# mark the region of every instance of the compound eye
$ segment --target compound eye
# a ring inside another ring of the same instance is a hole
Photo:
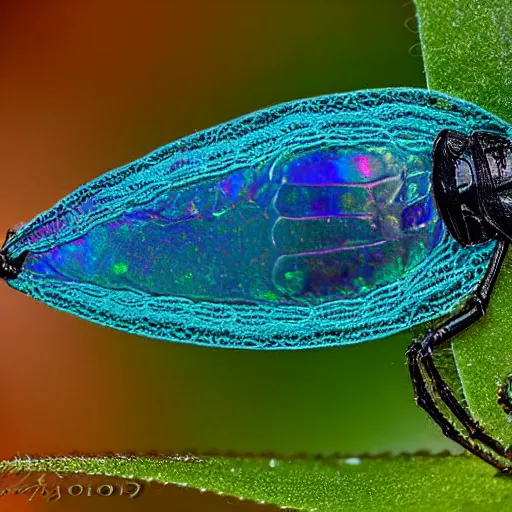
[[[498,390],[498,403],[502,408],[507,415],[512,414],[512,374],[508,374],[505,379],[503,384],[499,385]]]
[[[473,174],[470,162],[466,158],[462,158],[457,161],[455,171],[456,186],[459,193],[464,192],[470,189],[473,183]]]

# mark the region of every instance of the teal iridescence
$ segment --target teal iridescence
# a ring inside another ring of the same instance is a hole
[[[431,192],[432,145],[439,131],[448,128],[469,134],[476,129],[511,135],[507,124],[474,105],[441,94],[417,89],[383,89],[325,96],[278,105],[181,139],[86,184],[26,225],[5,245],[12,257],[30,251],[20,275],[7,283],[15,288],[57,308],[101,324],[145,336],[181,342],[238,348],[294,349],[355,343],[383,337],[455,311],[484,276],[496,243],[463,248],[449,234],[437,214]]]

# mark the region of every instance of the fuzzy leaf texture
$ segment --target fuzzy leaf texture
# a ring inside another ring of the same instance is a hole
[[[154,458],[140,457],[135,459],[123,457],[70,457],[22,459],[0,464],[0,469],[9,472],[22,473],[28,470],[34,472],[81,473],[167,483],[214,492],[260,503],[275,504],[285,508],[315,512],[387,511],[406,510],[422,511],[443,510],[508,510],[512,494],[512,487],[508,478],[492,478],[496,471],[473,456],[428,456],[420,455],[357,459],[287,460],[261,458],[202,457],[190,462],[181,457]]]

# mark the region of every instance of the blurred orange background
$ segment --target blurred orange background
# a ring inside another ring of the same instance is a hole
[[[167,142],[268,105],[304,97],[364,88],[393,86],[425,86],[412,5],[401,0],[370,0],[358,3],[347,0],[204,0],[188,1],[52,0],[0,1],[0,232],[27,221],[91,178],[141,156]],[[86,322],[38,303],[0,283],[1,354],[0,365],[0,397],[4,419],[0,424],[0,459],[27,454],[45,454],[209,450],[248,452],[272,451],[285,456],[296,452],[358,454],[363,452],[437,450],[451,446],[415,405],[404,356],[411,334],[345,348],[295,352],[262,352],[210,349],[139,338]],[[52,505],[25,496],[0,498],[0,511],[68,510],[253,510],[256,506],[188,490],[149,490],[138,502],[97,498],[67,498]]]

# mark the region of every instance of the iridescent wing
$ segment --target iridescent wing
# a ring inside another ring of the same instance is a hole
[[[462,249],[451,237],[438,216],[431,192],[432,147],[437,134],[446,128],[465,133],[480,130],[507,133],[508,125],[474,105],[436,93],[412,89],[383,89],[325,96],[278,105],[195,134],[161,148],[132,163],[105,174],[83,186],[23,227],[5,246],[10,258],[29,251],[20,275],[8,284],[54,307],[92,321],[132,333],[174,341],[217,346],[262,349],[294,349],[355,343],[380,338],[454,311],[484,276],[496,242]]]

